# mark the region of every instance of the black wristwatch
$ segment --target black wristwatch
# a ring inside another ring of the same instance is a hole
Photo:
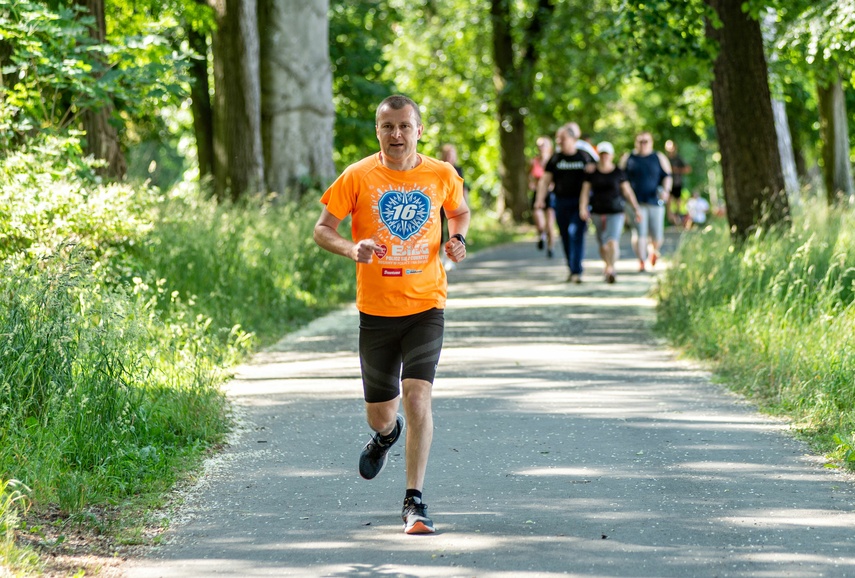
[[[459,240],[464,246],[466,246],[466,242],[465,237],[461,234],[458,233],[451,236],[451,238],[455,238]]]

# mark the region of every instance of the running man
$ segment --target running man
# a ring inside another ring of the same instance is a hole
[[[406,467],[406,490],[402,513],[406,534],[434,533],[435,529],[422,495],[433,432],[431,393],[443,340],[447,279],[440,257],[440,250],[454,263],[464,260],[470,216],[463,192],[463,181],[451,164],[419,154],[416,147],[424,129],[418,105],[407,97],[396,95],[386,98],[376,109],[376,134],[381,150],[349,166],[320,198],[324,206],[314,229],[314,239],[321,248],[356,261],[357,289],[356,304],[359,311],[359,350],[367,423],[375,433],[363,449],[359,461],[359,475],[372,480],[385,466],[389,449],[397,442],[407,422],[405,455]],[[442,244],[440,208],[446,212],[450,239]],[[337,231],[346,216],[351,215],[351,241]],[[404,416],[398,413],[402,401]]]

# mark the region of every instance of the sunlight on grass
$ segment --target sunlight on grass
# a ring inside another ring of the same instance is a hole
[[[768,412],[792,417],[797,428],[833,458],[855,466],[855,311],[855,216],[851,212],[829,210],[822,201],[812,201],[796,216],[790,229],[758,232],[741,247],[734,246],[724,226],[713,226],[687,237],[676,254],[673,265],[657,289],[658,330],[689,355],[711,362],[718,375],[736,390],[760,402]]]

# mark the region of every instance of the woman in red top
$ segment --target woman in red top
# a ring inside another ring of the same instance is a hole
[[[553,147],[551,139],[546,136],[542,136],[537,139],[536,144],[539,154],[529,161],[529,180],[528,184],[532,197],[532,209],[533,219],[538,232],[537,246],[540,251],[547,247],[547,256],[551,258],[553,254],[553,245],[555,222],[554,200],[551,194],[547,198],[546,210],[533,207],[536,195],[537,183],[543,175],[545,166],[553,154]]]

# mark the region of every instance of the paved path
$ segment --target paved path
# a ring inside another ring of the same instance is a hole
[[[367,438],[356,354],[356,313],[351,307],[316,321],[242,367],[229,389],[242,414],[243,426],[226,452],[212,461],[167,534],[167,543],[126,567],[129,578],[227,576],[404,576],[409,577],[686,576],[855,576],[855,486],[842,474],[827,470],[787,433],[787,425],[756,413],[751,406],[710,382],[708,374],[680,360],[651,334],[653,303],[645,297],[653,277],[633,272],[633,260],[622,261],[616,286],[602,283],[600,262],[588,260],[585,284],[565,284],[566,270],[557,259],[549,262],[530,242],[483,250],[452,272],[445,347],[435,388],[435,436],[424,496],[439,533],[426,536],[403,535],[400,510],[404,487],[403,450],[397,445],[384,472],[375,481],[363,481],[356,472],[357,455]]]

